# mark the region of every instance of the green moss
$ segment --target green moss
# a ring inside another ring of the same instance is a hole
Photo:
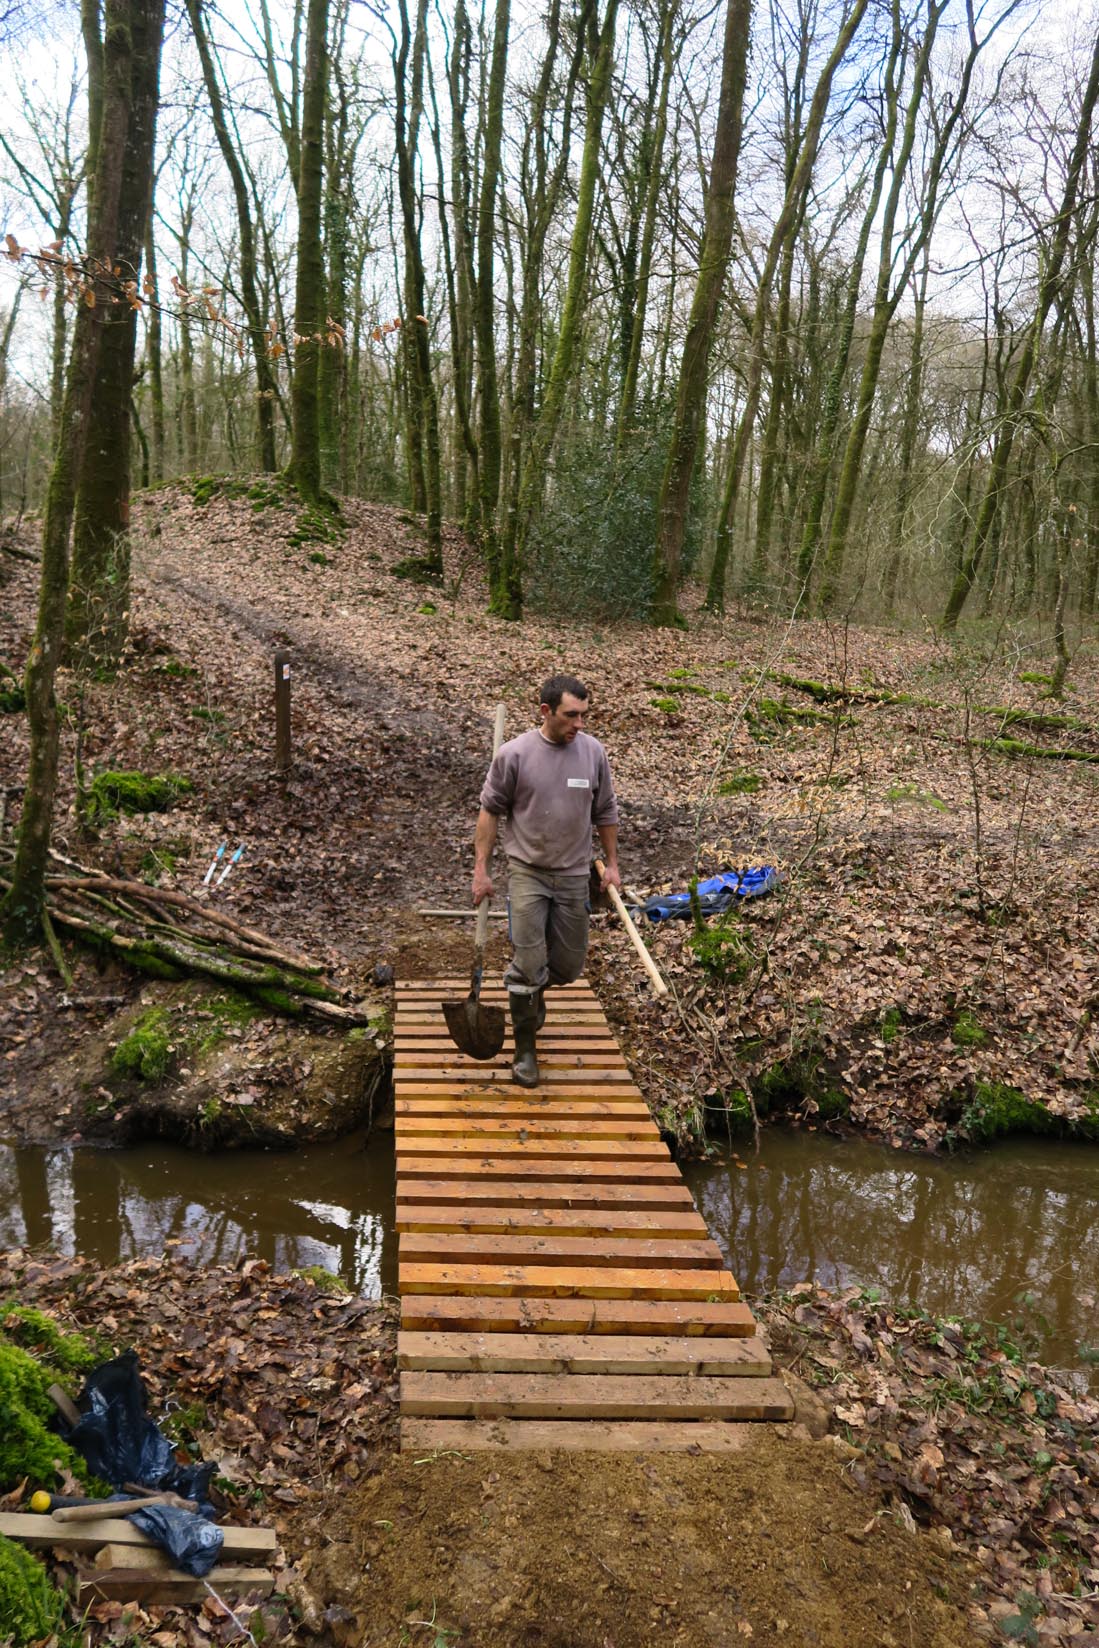
[[[959,1047],[981,1047],[987,1044],[989,1038],[987,1032],[972,1013],[964,1010],[957,1015],[952,1031],[952,1039]]]
[[[173,1408],[159,1419],[160,1428],[175,1444],[191,1444],[196,1438],[198,1433],[208,1426],[208,1413],[206,1408],[201,1402],[194,1402],[184,1406]]]
[[[682,707],[678,699],[674,697],[660,697],[649,701],[652,707],[666,714],[678,714]]]
[[[669,677],[674,680],[684,680],[698,671],[692,666],[682,666],[669,671]]]
[[[321,550],[314,550],[308,557],[309,563],[321,566],[326,566],[330,565],[328,556]]]
[[[388,1039],[392,1037],[394,1028],[393,1017],[389,1010],[384,1009],[377,1014],[371,1017],[369,1021],[369,1030],[372,1035]]]
[[[1038,672],[1021,672],[1017,678],[1021,683],[1047,686],[1051,686],[1053,681],[1052,676]]]
[[[4,1536],[0,1536],[0,1621],[12,1648],[27,1648],[51,1638],[60,1621],[64,1600],[62,1595],[52,1584],[42,1563],[20,1545]]]
[[[718,1133],[725,1133],[727,1137],[740,1138],[753,1134],[755,1125],[751,1099],[746,1091],[738,1088],[719,1093],[717,1102],[707,1106],[707,1126],[709,1130]]]
[[[1051,730],[1055,731],[1072,730],[1090,731],[1088,724],[1068,716],[997,706],[978,707],[978,713],[998,718],[1004,725],[1020,725],[1031,726],[1040,730]]]
[[[311,543],[326,545],[338,545],[342,538],[342,528],[335,510],[330,508],[309,506],[301,510],[289,539],[290,544],[295,547]]]
[[[747,793],[755,793],[761,788],[763,781],[761,776],[753,773],[743,772],[730,777],[717,786],[716,794],[724,796]]]
[[[706,697],[710,696],[709,689],[700,683],[692,681],[673,678],[666,682],[652,681],[646,681],[645,684],[648,689],[662,694],[675,695],[689,694]],[[671,672],[673,677],[677,672]]]
[[[193,787],[188,777],[172,774],[150,775],[135,771],[119,771],[109,770],[98,774],[92,783],[88,797],[88,815],[93,822],[111,820],[122,814],[132,815],[171,810],[182,795],[191,791]]]
[[[25,691],[22,685],[18,684],[0,689],[0,713],[18,713],[24,711],[26,707]]]
[[[887,1044],[893,1042],[901,1032],[903,1021],[903,1016],[899,1007],[893,1006],[885,1010],[881,1015],[880,1026],[881,1037]]]
[[[721,704],[729,704],[732,700],[731,695],[727,692],[723,690],[714,690],[711,695],[714,702]]]
[[[1042,758],[1060,761],[1077,761],[1085,763],[1099,763],[1099,753],[1076,750],[1045,747],[1010,738],[1002,738],[973,740],[974,745],[1014,758]]]
[[[143,1013],[125,1038],[113,1051],[110,1062],[112,1070],[118,1076],[150,1082],[162,1081],[172,1066],[175,1054],[169,1016],[165,1009],[156,1006]]]
[[[733,983],[745,977],[757,961],[756,953],[749,937],[742,925],[734,908],[710,923],[700,918],[687,939],[687,945],[704,971],[714,980],[724,983]],[[693,892],[697,883],[691,883]]]
[[[415,609],[417,613],[423,615],[435,615],[438,609],[435,603],[429,602],[424,602]]]
[[[197,667],[185,664],[176,658],[172,657],[156,663],[153,667],[155,672],[167,675],[173,678],[187,678],[197,676],[198,672]]]
[[[442,581],[442,573],[436,563],[423,557],[407,556],[396,563],[389,569],[393,576],[418,585],[439,585]]]
[[[962,1111],[958,1130],[973,1143],[988,1143],[998,1137],[1016,1133],[1046,1134],[1057,1129],[1057,1121],[1043,1105],[1029,1100],[1019,1091],[1003,1084],[978,1082],[974,1087],[972,1098]]]
[[[97,1352],[80,1336],[65,1334],[38,1311],[28,1310],[10,1300],[0,1310],[0,1451],[0,1493],[7,1492],[27,1477],[35,1487],[55,1488],[60,1470],[69,1469],[83,1482],[90,1481],[86,1463],[49,1427],[57,1412],[47,1390],[56,1382],[74,1394],[77,1382],[73,1374],[94,1364]]]
[[[853,716],[846,715],[838,717],[822,711],[797,708],[786,701],[760,697],[748,709],[745,717],[749,731],[758,741],[765,742],[776,736],[780,732],[798,724],[837,724],[842,727],[849,727],[857,724]]]
[[[837,1088],[825,1088],[816,1099],[817,1111],[822,1120],[831,1120],[847,1116],[850,1112],[850,1100],[842,1090]]]
[[[209,708],[202,705],[191,708],[190,715],[194,718],[217,724],[223,723],[226,718],[225,713],[219,709]]]
[[[942,813],[947,813],[950,809],[942,799],[933,793],[923,791],[915,784],[897,784],[886,791],[886,799],[892,803],[908,803],[930,807]]]
[[[318,1290],[328,1294],[347,1295],[353,1290],[341,1279],[319,1265],[293,1269],[292,1274],[312,1282]]]

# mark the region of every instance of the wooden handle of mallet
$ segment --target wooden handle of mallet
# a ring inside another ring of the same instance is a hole
[[[485,897],[477,907],[474,941],[475,947],[475,966],[481,965],[488,932],[490,898]],[[506,708],[504,702],[496,705],[493,734],[493,760],[498,752],[502,742],[505,728]]]
[[[616,887],[611,884],[607,889],[613,904],[642,963],[652,982],[656,995],[661,996],[668,993],[668,988],[646,947],[631,918]],[[605,873],[605,866],[601,860],[595,859],[595,867],[601,878]]]
[[[61,1507],[51,1512],[53,1520],[60,1522],[77,1522],[124,1516],[141,1509],[159,1505],[172,1505],[180,1509],[195,1511],[199,1508],[196,1502],[184,1499],[173,1493],[165,1493],[127,1500],[105,1501],[75,1506]]]

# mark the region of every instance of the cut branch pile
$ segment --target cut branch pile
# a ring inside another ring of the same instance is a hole
[[[149,974],[169,979],[198,974],[247,993],[271,1009],[296,1016],[306,1012],[350,1026],[369,1023],[366,1009],[341,1003],[339,991],[323,979],[323,966],[310,958],[278,947],[268,936],[185,893],[111,875],[50,852],[51,873],[47,875],[44,926],[53,956],[68,987],[73,982],[56,933],[58,929]],[[10,886],[15,851],[0,848],[0,894]]]

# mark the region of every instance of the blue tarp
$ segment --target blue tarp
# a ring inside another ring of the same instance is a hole
[[[779,871],[771,865],[738,872],[726,872],[697,883],[699,905],[703,916],[721,914],[727,911],[737,898],[757,897],[769,893],[779,884]],[[643,915],[654,923],[669,919],[691,917],[691,896],[689,892],[656,896],[631,910],[633,915]]]

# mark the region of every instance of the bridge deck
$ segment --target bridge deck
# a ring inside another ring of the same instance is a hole
[[[511,1034],[497,1060],[480,1064],[459,1053],[449,1038],[440,1003],[467,995],[468,981],[446,978],[397,985],[395,1076],[402,1442],[404,1449],[548,1448],[729,1450],[743,1443],[747,1420],[788,1420],[793,1408],[743,1301],[633,1081],[595,995],[583,981],[547,995],[547,1021],[538,1039],[541,1086],[525,1091],[510,1080]],[[484,988],[485,1003],[506,1004],[502,988]]]

